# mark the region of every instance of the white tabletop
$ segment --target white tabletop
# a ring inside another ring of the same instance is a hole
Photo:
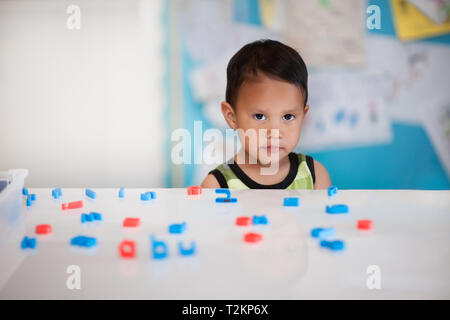
[[[125,189],[125,199],[118,199],[118,189],[93,189],[98,193],[95,200],[86,199],[83,189],[63,189],[63,198],[55,201],[51,196],[51,189],[29,189],[37,195],[37,200],[31,208],[24,207],[18,218],[10,222],[9,231],[0,241],[0,298],[79,299],[101,298],[190,299],[383,299],[450,298],[450,282],[448,273],[450,262],[450,191],[362,190],[339,190],[335,199],[330,199],[325,190],[310,191],[276,190],[232,190],[230,194],[238,199],[237,203],[216,204],[214,189],[204,189],[201,196],[187,196],[186,189]],[[310,236],[311,229],[317,227],[333,227],[337,230],[334,239],[344,240],[347,248],[341,252],[333,252],[319,246],[318,240]],[[168,243],[169,256],[162,260],[154,260],[150,253],[150,234]],[[70,239],[78,235],[96,236],[99,245],[93,250],[77,249],[69,245]],[[236,216],[264,215],[269,219],[269,225],[240,227],[235,225]],[[137,257],[131,260],[121,258],[118,252],[118,244],[126,238],[137,242]],[[80,289],[67,289],[67,280],[71,275],[66,270],[73,265],[80,267]],[[181,240],[187,245],[194,240],[198,246],[194,257],[179,256],[176,243]],[[330,203],[346,203],[350,209],[349,214],[333,215],[325,213],[325,206]],[[378,266],[381,289],[368,289],[367,279],[375,274],[366,272],[371,265]],[[103,223],[81,224],[80,215],[93,211],[103,213]],[[25,235],[37,238],[37,250],[20,250],[20,242]],[[256,244],[245,243],[242,238],[249,230],[263,234],[263,242]],[[121,227],[124,217],[139,217],[142,225],[135,230]],[[169,224],[187,222],[187,229],[181,236],[168,233]],[[35,235],[35,226],[39,224],[50,224],[54,231],[50,236]],[[372,219],[374,226],[373,231],[361,231],[356,228],[358,219]],[[65,211],[61,210],[61,203],[82,200],[85,208]],[[300,197],[300,207],[283,207],[283,197]],[[155,191],[158,198],[146,204],[140,200],[140,192]]]

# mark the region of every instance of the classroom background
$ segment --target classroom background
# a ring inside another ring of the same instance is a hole
[[[203,130],[215,128],[225,131],[226,125],[220,112],[220,102],[224,99],[226,80],[225,68],[229,58],[245,43],[263,38],[278,39],[298,49],[309,68],[310,110],[296,151],[310,154],[325,165],[334,184],[343,189],[450,189],[450,1],[402,0],[314,0],[306,1],[284,0],[144,0],[22,1],[0,0],[0,171],[16,168],[27,168],[30,172],[25,185],[32,187],[180,187],[199,184],[215,164],[176,164],[171,161],[172,133],[179,128],[185,128],[194,136],[194,121],[201,121]],[[201,143],[193,140],[192,153],[202,152]]]

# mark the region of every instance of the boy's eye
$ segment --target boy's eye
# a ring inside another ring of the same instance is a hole
[[[254,117],[256,120],[265,120],[265,116],[262,114],[255,114]]]
[[[287,121],[292,120],[296,117],[295,116],[291,114],[287,114],[283,116],[284,121],[285,120],[289,120]]]

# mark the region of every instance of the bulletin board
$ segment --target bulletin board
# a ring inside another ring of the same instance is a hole
[[[414,41],[405,42],[397,37],[392,5],[388,0],[360,2],[340,3],[346,10],[337,10],[336,1],[317,1],[316,6],[323,12],[304,23],[311,31],[314,23],[330,21],[328,27],[320,31],[324,41],[333,35],[332,26],[346,20],[346,30],[361,30],[361,32],[346,32],[338,35],[348,46],[341,49],[337,58],[317,58],[317,52],[321,52],[320,46],[313,55],[316,59],[308,58],[308,53],[298,49],[307,62],[309,74],[310,111],[302,129],[302,137],[295,151],[310,154],[328,169],[333,183],[345,189],[448,189],[450,185],[450,170],[448,125],[450,102],[447,86],[450,75],[450,34],[443,34]],[[285,41],[295,47],[303,43],[291,43],[283,36],[288,24],[300,19],[293,14],[285,23],[285,11],[276,9],[277,1],[227,1],[211,2],[199,0],[188,2],[182,9],[179,40],[182,65],[182,86],[181,91],[183,127],[193,132],[194,121],[202,120],[203,129],[227,127],[220,112],[220,103],[224,98],[226,79],[226,64],[234,52],[246,43],[262,38],[270,38]],[[199,184],[212,167],[190,164],[183,167],[183,185]],[[381,14],[381,29],[369,30],[365,27],[367,7],[373,4],[379,5]],[[332,65],[322,63],[329,60],[334,61]]]

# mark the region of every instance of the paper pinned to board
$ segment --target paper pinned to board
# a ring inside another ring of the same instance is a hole
[[[310,109],[304,121],[299,146],[310,151],[378,144],[389,143],[392,139],[391,121],[382,97],[379,93],[384,83],[381,75],[345,72],[321,72],[312,74],[309,81]]]
[[[194,59],[204,64],[214,63],[218,59],[228,59],[244,45],[248,43],[259,39],[266,38],[279,39],[279,35],[275,32],[258,26],[233,22],[232,1],[230,0],[213,1],[207,0],[192,0],[190,1],[182,2],[181,27],[184,42],[190,54]]]
[[[442,165],[445,169],[448,177],[450,180],[450,96],[444,92],[441,97],[434,99],[425,105],[421,112],[425,129],[436,151]]]
[[[314,67],[361,66],[364,62],[364,36],[365,32],[364,15],[364,5],[365,1],[343,0],[311,1],[286,0],[282,2],[285,6],[285,21],[284,38],[287,43],[297,49],[301,54],[307,64]]]
[[[367,37],[367,64],[366,73],[377,73],[383,75],[386,86],[384,91],[380,93],[385,101],[390,115],[393,120],[414,124],[422,124],[422,115],[420,111],[428,101],[449,92],[450,74],[450,46],[432,43],[402,43],[391,37],[372,35]]]
[[[226,72],[228,62],[228,58],[224,59],[217,59],[217,61],[212,63],[206,64],[193,70],[189,76],[190,81],[193,91],[193,95],[196,100],[204,102],[214,101],[219,102],[225,100],[225,92],[227,83]]]
[[[436,24],[442,24],[447,20],[448,16],[448,12],[450,9],[450,0],[406,0],[413,5],[418,9]]]
[[[448,8],[450,4],[450,1],[434,0],[391,0],[392,12],[396,29],[397,35],[401,40],[409,41],[445,34],[450,32],[450,20],[448,14]]]

